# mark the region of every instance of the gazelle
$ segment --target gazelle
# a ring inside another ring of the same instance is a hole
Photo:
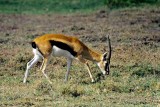
[[[34,57],[34,58],[27,63],[27,67],[26,69],[24,78],[23,83],[26,83],[27,78],[29,73],[29,69],[36,63],[41,59],[43,59],[42,65],[41,65],[40,69],[49,82],[50,83],[52,83],[49,78],[45,72],[45,69],[48,61],[51,55],[58,56],[63,56],[67,58],[67,71],[65,77],[65,83],[68,79],[68,76],[70,71],[71,63],[72,65],[72,60],[75,59],[85,64],[88,70],[89,75],[92,81],[93,82],[94,82],[93,75],[92,77],[91,70],[87,61],[89,60],[97,63],[98,66],[104,75],[109,74],[110,70],[110,66],[111,50],[111,45],[110,40],[108,35],[108,53],[101,54],[98,52],[94,51],[81,42],[78,38],[72,36],[68,36],[60,34],[45,34],[34,39],[31,43],[33,49]]]

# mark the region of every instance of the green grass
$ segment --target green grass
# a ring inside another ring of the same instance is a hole
[[[97,10],[101,8],[111,8],[109,9],[118,8],[128,7],[141,6],[147,4],[156,4],[156,5],[160,4],[160,1],[158,0],[140,0],[142,1],[136,0],[0,0],[0,13],[13,13],[32,14],[30,13],[34,14],[59,13],[67,13],[84,12],[92,12]]]
[[[1,0],[0,3],[0,12],[9,13],[34,13],[38,14],[47,13],[69,13],[81,11],[89,11],[97,9],[104,5],[103,0],[102,1],[96,0],[37,0],[39,1],[35,0]]]
[[[52,87],[45,78],[40,72],[35,74],[32,69],[32,76],[28,78],[30,83],[24,84],[22,82],[22,77],[23,71],[19,72],[14,76],[5,76],[1,77],[2,82],[0,83],[1,87],[0,94],[0,102],[1,100],[0,106],[54,106],[58,107],[65,106],[63,107],[74,106],[85,106],[89,107],[91,106],[95,107],[100,106],[124,106],[128,107],[139,106],[141,107],[146,106],[153,106],[153,107],[157,105],[159,101],[158,101],[160,94],[160,82],[159,76],[155,76],[151,74],[148,74],[142,77],[136,75],[132,75],[134,71],[133,67],[127,68],[129,67],[123,68],[122,72],[117,68],[111,69],[112,73],[105,80],[101,79],[95,83],[91,83],[89,77],[85,76],[85,69],[81,66],[74,63],[77,71],[84,71],[75,73],[71,71],[70,79],[67,83],[63,83],[63,77],[66,68],[55,72],[48,72],[53,82]],[[143,67],[143,65],[139,65],[139,68],[141,68],[145,71],[146,68]],[[95,79],[98,72],[93,73]],[[58,59],[60,62],[64,60]],[[77,75],[80,79],[77,79]],[[126,70],[127,72],[123,72]]]

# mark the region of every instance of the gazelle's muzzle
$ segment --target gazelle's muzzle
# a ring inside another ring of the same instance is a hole
[[[106,71],[105,75],[109,75],[110,69],[109,65],[110,64],[106,63],[105,70]]]

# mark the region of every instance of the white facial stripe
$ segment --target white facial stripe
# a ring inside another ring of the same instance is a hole
[[[101,65],[102,64],[104,63],[99,63],[101,62],[97,63],[97,64],[99,67],[101,71],[105,76],[106,72],[104,69],[105,68],[101,68],[105,66]]]

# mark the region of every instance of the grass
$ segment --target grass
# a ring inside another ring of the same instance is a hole
[[[81,107],[97,107],[101,106],[104,107],[108,106],[125,107],[158,107],[160,103],[160,51],[159,23],[160,11],[159,7],[154,6],[149,8],[148,7],[138,8],[128,8],[109,11],[101,11],[85,15],[78,14],[64,15],[41,14],[42,13],[49,13],[54,11],[48,5],[53,4],[50,2],[58,2],[57,6],[60,5],[58,1],[47,1],[42,10],[36,11],[41,8],[39,3],[43,3],[44,0],[38,2],[30,0],[30,2],[23,0],[11,0],[7,1],[1,0],[1,5],[4,3],[5,5],[0,6],[1,10],[0,19],[0,46],[2,51],[0,54],[0,106],[4,107],[9,106],[14,106],[18,107],[25,106],[39,106],[41,107],[46,106],[53,107],[51,106],[60,107],[72,107],[76,106]],[[41,62],[34,66],[30,73],[27,84],[22,83],[27,62],[33,57],[31,47],[29,43],[32,39],[44,33],[61,33],[69,35],[75,35],[86,44],[90,47],[93,47],[95,50],[105,52],[106,48],[106,39],[103,35],[110,34],[113,51],[111,62],[111,72],[109,76],[103,77],[100,71],[97,67],[96,64],[90,63],[93,75],[97,82],[92,83],[87,73],[87,69],[80,62],[74,61],[71,70],[68,83],[63,83],[66,70],[66,58],[56,58],[52,57],[48,65],[46,71],[54,85],[49,84],[39,69]],[[66,9],[68,5],[64,6],[67,1],[61,4],[65,8],[58,10],[58,7],[56,11],[79,11],[79,9]],[[93,8],[86,4],[92,1],[87,0],[87,3],[84,3],[84,9]],[[101,1],[93,10],[102,6]],[[5,13],[26,13],[24,14],[3,14]],[[34,9],[31,3],[31,2],[37,4]],[[91,6],[95,6],[97,0],[93,0],[94,4]],[[46,6],[48,6],[50,10],[45,10]],[[30,14],[27,13],[40,13],[40,14]],[[79,2],[73,0],[71,6],[73,2]]]
[[[31,13],[35,14],[54,13],[69,13],[83,11],[81,12],[87,11],[91,11],[99,8],[103,6],[104,6],[103,0],[102,1],[94,0],[85,0],[87,1],[81,0],[49,0],[38,0],[40,1],[32,0],[1,0],[0,3],[0,11],[6,13],[22,13],[26,14]]]
[[[160,89],[160,82],[159,76],[155,76],[151,74],[141,77],[131,73],[136,71],[130,67],[129,72],[124,72],[117,74],[119,70],[117,68],[112,70],[111,75],[104,80],[100,80],[93,84],[87,78],[87,76],[80,76],[85,74],[81,66],[80,68],[76,63],[77,68],[76,71],[82,70],[83,72],[76,73],[80,77],[78,78],[84,77],[84,79],[78,79],[75,73],[71,72],[70,80],[65,84],[63,81],[63,76],[65,72],[65,69],[60,70],[59,72],[53,73],[50,76],[53,82],[53,86],[51,86],[39,72],[35,74],[32,69],[32,76],[28,78],[30,83],[24,84],[22,82],[22,77],[23,72],[19,71],[14,77],[13,76],[0,76],[3,81],[1,84],[1,106],[58,106],[95,106],[93,107],[100,106],[155,106],[159,103]],[[143,65],[138,67],[143,68]],[[123,69],[128,71],[128,68]],[[94,73],[95,76],[98,73]]]
[[[77,13],[83,12],[87,13],[95,11],[98,9],[107,8],[113,9],[117,8],[132,7],[142,6],[148,4],[155,5],[159,5],[160,1],[158,0],[140,0],[142,1],[136,0],[98,0],[37,0],[1,0],[0,3],[0,13],[11,13],[28,14],[40,14],[63,13],[72,13],[79,12]]]
[[[23,84],[22,82],[24,71],[25,71],[26,63],[32,55],[26,56],[27,52],[23,50],[25,48],[18,48],[18,50],[25,53],[17,53],[13,58],[9,58],[1,57],[3,60],[8,59],[2,63],[1,70],[0,79],[4,81],[0,81],[1,86],[0,87],[0,96],[1,106],[55,106],[59,107],[64,106],[64,107],[73,106],[91,106],[95,107],[100,106],[124,106],[128,107],[137,106],[154,106],[156,107],[159,103],[160,94],[160,90],[159,65],[156,67],[151,64],[147,63],[141,63],[132,65],[128,64],[122,66],[114,64],[112,60],[111,67],[111,74],[104,79],[99,75],[100,71],[96,67],[94,64],[90,66],[94,70],[93,75],[97,82],[92,84],[89,77],[86,73],[86,69],[80,63],[73,61],[74,65],[71,70],[69,82],[65,83],[63,82],[66,69],[65,58],[60,58],[52,59],[47,68],[48,74],[53,82],[53,85],[51,86],[42,74],[42,73],[38,71],[38,65],[31,70],[31,74],[28,79],[30,81],[26,84]],[[113,55],[113,61],[115,56]],[[9,52],[12,50],[8,50]]]

